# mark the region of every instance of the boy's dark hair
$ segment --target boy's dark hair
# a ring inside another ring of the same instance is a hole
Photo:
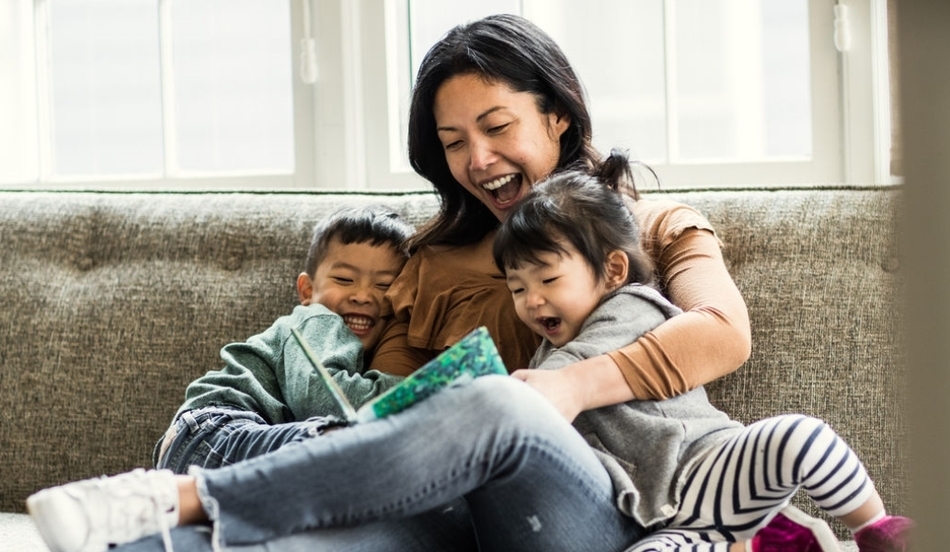
[[[580,253],[592,268],[598,280],[605,278],[605,265],[608,253],[615,250],[623,250],[629,261],[627,283],[653,283],[653,264],[639,246],[639,228],[633,215],[625,202],[624,182],[629,182],[631,170],[626,154],[614,150],[594,175],[580,170],[570,170],[557,173],[537,184],[512,211],[500,227],[493,245],[493,253],[496,265],[503,271],[529,264],[540,264],[540,253],[564,254],[565,250],[560,242],[565,239]]]
[[[329,215],[315,226],[306,261],[306,272],[311,278],[315,277],[317,268],[326,256],[329,243],[335,239],[344,245],[355,243],[368,243],[372,245],[387,245],[408,256],[406,245],[408,239],[416,230],[398,214],[390,209],[380,206],[364,206],[343,208]]]

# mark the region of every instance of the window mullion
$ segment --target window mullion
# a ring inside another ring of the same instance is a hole
[[[35,28],[37,116],[37,140],[39,167],[38,182],[45,182],[51,180],[54,170],[54,153],[52,103],[50,83],[50,44],[51,36],[49,30],[49,0],[35,0],[34,22]]]
[[[173,62],[172,9],[173,0],[158,0],[159,14],[158,18],[160,47],[160,69],[162,116],[163,156],[164,177],[168,178],[176,175],[180,172],[177,157],[177,134],[175,114],[175,96]]]
[[[664,28],[664,59],[666,134],[667,139],[666,164],[673,164],[680,158],[679,147],[679,129],[677,95],[677,83],[676,64],[677,60],[676,47],[676,27],[675,23],[676,9],[676,0],[664,0],[663,24]]]
[[[316,88],[331,78],[323,53],[318,45],[314,52],[317,57],[313,60],[316,80],[310,83],[304,82],[303,76],[304,70],[303,66],[293,66],[296,70],[292,71],[293,110],[294,116],[294,173],[293,182],[295,187],[313,187],[315,183],[315,164],[319,157],[315,143],[316,122],[315,105]],[[291,16],[290,51],[296,61],[302,55],[303,41],[307,37],[306,28],[317,29],[308,36],[317,41],[324,29],[316,23],[320,15],[312,7],[309,0],[291,2]]]

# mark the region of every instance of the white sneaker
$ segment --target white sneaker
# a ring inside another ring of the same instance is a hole
[[[171,549],[169,529],[177,525],[179,504],[176,480],[171,470],[149,470],[138,469],[124,474],[81,481],[42,490],[27,498],[27,508],[42,537],[53,552],[105,552],[110,546],[130,542],[151,534],[161,533],[167,550]]]

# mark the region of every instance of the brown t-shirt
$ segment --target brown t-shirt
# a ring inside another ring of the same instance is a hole
[[[641,229],[642,246],[656,265],[662,289],[674,303],[685,311],[626,347],[609,355],[622,371],[636,398],[659,399],[680,394],[735,370],[748,358],[751,340],[746,307],[722,261],[720,243],[707,219],[693,209],[670,200],[640,200],[631,205]],[[371,368],[405,376],[478,326],[487,326],[509,371],[527,366],[541,340],[518,320],[504,276],[494,264],[491,253],[492,233],[479,242],[465,247],[424,247],[414,254],[388,292],[396,316],[377,347]]]

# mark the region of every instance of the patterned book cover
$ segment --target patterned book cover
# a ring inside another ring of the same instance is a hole
[[[487,328],[479,327],[406,378],[402,382],[363,406],[356,411],[321,362],[296,329],[292,329],[292,333],[338,404],[347,422],[352,423],[371,421],[399,412],[447,387],[462,384],[484,375],[492,374],[507,375],[507,371]]]
[[[447,387],[464,383],[484,375],[495,374],[504,375],[508,374],[495,345],[486,328],[479,327],[409,376],[401,383],[360,408],[357,414],[358,421],[363,422],[381,418],[398,412],[426,398]]]

